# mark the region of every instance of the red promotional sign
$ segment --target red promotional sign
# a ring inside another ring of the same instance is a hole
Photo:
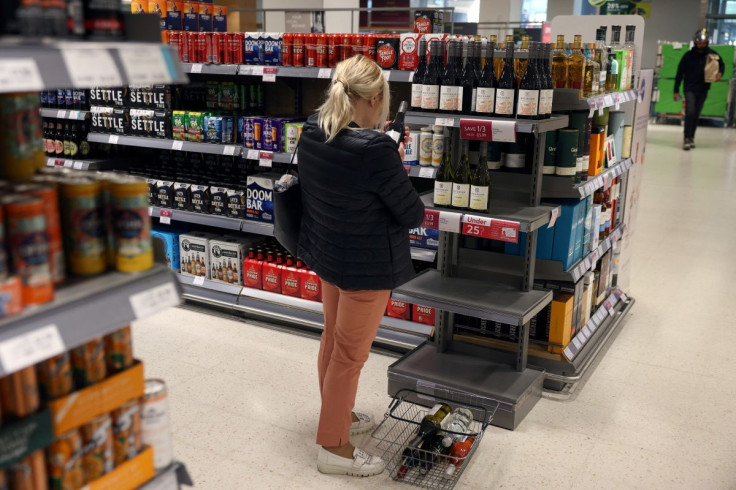
[[[460,129],[461,139],[485,141],[492,141],[492,121],[488,120],[460,119]]]
[[[519,239],[519,224],[518,222],[503,220],[499,220],[493,219],[491,226],[491,239],[513,243],[518,243]]]
[[[424,221],[421,226],[428,229],[435,229],[435,230],[439,229],[439,223],[440,211],[425,209]]]
[[[493,220],[491,218],[469,215],[464,215],[462,221],[462,233],[469,236],[484,238],[492,238],[492,224]]]

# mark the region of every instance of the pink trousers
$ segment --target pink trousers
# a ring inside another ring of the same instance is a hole
[[[322,402],[316,443],[328,447],[340,446],[349,442],[349,431],[352,420],[351,414],[354,406],[360,373],[369,355],[371,346],[384,313],[390,294],[390,290],[345,291],[323,280],[322,287],[324,314],[324,329],[321,339],[318,360],[319,384]]]

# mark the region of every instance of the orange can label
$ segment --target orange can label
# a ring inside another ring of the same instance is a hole
[[[82,455],[83,457],[83,447],[82,438],[78,430],[75,429],[61,436],[47,448],[47,456],[49,476],[52,489],[57,489],[61,490],[82,488],[85,482]]]
[[[49,400],[55,399],[67,395],[73,391],[74,387],[70,355],[68,351],[38,364],[37,371],[39,381],[44,397]]]
[[[130,326],[126,326],[104,337],[105,347],[105,351],[107,363],[107,369],[112,373],[123,371],[133,365],[134,359],[133,360],[132,339]]]
[[[76,348],[71,351],[72,364],[74,372],[74,376],[77,383],[80,388],[92,385],[99,382],[103,381],[107,375],[104,344],[102,337],[90,341]]]
[[[134,457],[142,450],[140,405],[138,399],[134,399],[124,404],[119,408],[113,412],[113,422],[114,454],[116,466]]]
[[[83,427],[81,431],[84,445],[83,448],[83,467],[85,478],[85,482],[89,483],[99,478],[110,471],[114,468],[114,459],[112,425],[112,421],[109,413],[94,419]]]

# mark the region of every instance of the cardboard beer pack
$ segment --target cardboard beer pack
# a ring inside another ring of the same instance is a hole
[[[210,241],[219,238],[218,236],[210,233],[202,232],[192,232],[180,235],[179,239],[180,247],[180,256],[181,274],[189,276],[200,276],[210,280]]]
[[[227,32],[227,16],[228,14],[227,7],[222,5],[213,5],[214,12],[213,17],[213,32]]]
[[[281,176],[279,173],[263,173],[247,176],[247,185],[246,204],[247,202],[246,218],[248,219],[270,223],[273,223],[273,190],[274,184]]]
[[[413,33],[405,33],[400,35],[400,49],[398,69],[412,71],[416,69],[418,64],[420,55],[418,51],[419,45],[419,40],[423,34]]]

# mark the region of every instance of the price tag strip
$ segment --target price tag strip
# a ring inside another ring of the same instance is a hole
[[[259,150],[252,149],[248,149],[246,156],[246,159],[251,160],[258,160],[260,154]]]
[[[331,77],[332,69],[330,68],[320,68],[318,72],[318,74],[317,78],[324,79],[330,79]]]
[[[175,286],[173,282],[166,283],[132,295],[129,298],[130,304],[136,319],[144,318],[169,307],[176,306],[181,302]]]
[[[0,92],[4,93],[21,91],[25,92],[36,91],[40,91],[44,89],[44,83],[39,71],[37,62],[33,59],[0,58]]]
[[[231,156],[235,155],[237,147],[232,145],[228,145],[223,148],[223,155],[227,155]]]
[[[260,150],[258,160],[259,158],[259,166],[263,167],[272,168],[273,152],[269,151],[261,151]]]
[[[455,119],[453,118],[436,118],[435,121],[435,125],[443,126],[448,127],[454,127],[455,123]]]
[[[420,167],[418,174],[419,177],[424,178],[433,178],[435,177],[435,173],[436,171],[434,167],[428,166],[424,166],[426,167]]]
[[[110,135],[108,139],[108,143],[111,144],[118,144],[119,138],[119,136],[117,135]]]
[[[194,277],[193,284],[196,286],[204,286],[205,279],[204,276],[196,276],[198,277]]]
[[[262,81],[265,82],[274,82],[276,81],[277,67],[263,67],[263,72]]]
[[[33,330],[4,341],[0,343],[0,362],[6,374],[14,372],[64,352],[66,348],[56,324],[51,324]]]
[[[165,224],[169,225],[171,223],[172,215],[172,210],[168,209],[161,209],[160,212],[159,218],[161,224]]]
[[[496,240],[513,243],[518,243],[520,223],[506,220],[494,219],[487,217],[468,215],[462,216],[462,233],[466,235]]]
[[[68,72],[74,87],[88,88],[97,86],[102,87],[119,86],[124,84],[117,66],[110,52],[105,49],[62,49],[61,53]]]

